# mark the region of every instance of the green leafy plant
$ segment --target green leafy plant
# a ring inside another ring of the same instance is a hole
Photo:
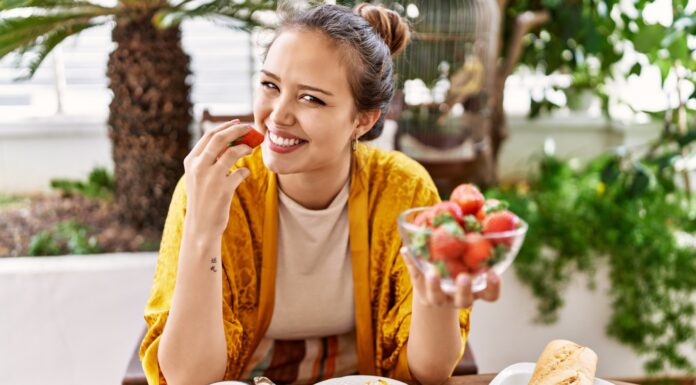
[[[10,205],[21,202],[25,201],[27,199],[26,197],[3,194],[0,194],[0,207]]]
[[[598,262],[603,261],[609,267],[610,291],[613,312],[606,329],[608,334],[647,358],[645,369],[651,374],[669,369],[696,370],[696,363],[690,362],[681,349],[688,346],[696,347],[696,331],[694,327],[696,308],[693,298],[696,288],[696,246],[680,242],[680,235],[696,232],[696,202],[680,184],[679,162],[683,160],[685,151],[696,139],[696,126],[685,132],[665,131],[661,137],[642,151],[622,149],[596,158],[583,167],[572,167],[573,163],[545,154],[540,161],[538,172],[525,184],[491,190],[487,194],[508,201],[512,210],[529,222],[529,229],[525,243],[515,263],[517,275],[532,291],[538,299],[538,322],[553,323],[564,303],[563,292],[577,271],[588,274],[593,288]]]
[[[662,379],[658,379],[643,381],[642,380],[641,385],[683,385],[686,383],[683,381],[678,380],[680,379],[664,378],[660,378]]]
[[[95,198],[106,199],[112,197],[114,190],[114,180],[113,175],[104,168],[97,167],[90,172],[86,181],[63,179],[52,179],[50,182],[51,187],[66,194],[79,194],[91,198]]]
[[[43,231],[35,235],[31,238],[28,250],[28,254],[32,256],[45,256],[67,254],[89,254],[100,253],[101,251],[94,236],[89,235],[89,229],[84,225],[74,220],[69,220],[57,224],[50,230]]]
[[[588,90],[600,96],[604,112],[608,114],[609,98],[605,91],[604,85],[613,78],[640,74],[643,69],[651,65],[658,66],[663,84],[672,69],[683,73],[683,79],[696,84],[696,59],[694,46],[689,46],[688,38],[696,35],[696,17],[687,10],[687,0],[675,0],[671,2],[672,23],[668,26],[646,21],[645,13],[649,13],[653,2],[641,0],[629,4],[614,0],[584,0],[571,2],[559,0],[524,0],[510,3],[505,13],[508,21],[528,11],[538,15],[546,14],[552,22],[546,22],[525,36],[519,64],[546,74],[561,73],[571,75],[571,86],[561,89],[571,99],[580,89]],[[532,116],[537,115],[543,110],[558,107],[541,93],[532,102]],[[615,66],[631,50],[637,53],[632,66]],[[684,96],[688,99],[696,98],[696,94]],[[512,36],[512,31],[506,30],[506,36]]]
[[[57,255],[61,254],[61,249],[58,243],[54,238],[52,232],[48,231],[42,231],[31,238],[29,245],[28,254],[31,256],[42,256]]]

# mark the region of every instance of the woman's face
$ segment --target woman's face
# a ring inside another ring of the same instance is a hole
[[[295,30],[288,30],[279,35],[270,48],[260,74],[259,87],[254,106],[255,125],[266,137],[262,145],[262,153],[265,165],[276,174],[288,174],[308,172],[332,168],[349,157],[351,140],[356,133],[360,134],[364,131],[354,107],[354,99],[351,92],[346,70],[341,61],[335,45],[331,44],[328,38],[319,32]]]

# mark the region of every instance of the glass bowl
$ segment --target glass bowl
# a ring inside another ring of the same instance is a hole
[[[487,272],[491,270],[500,276],[512,263],[517,255],[524,240],[528,227],[527,223],[520,219],[521,224],[517,229],[509,231],[483,234],[479,233],[468,233],[458,239],[461,244],[462,255],[457,258],[435,261],[431,259],[429,254],[430,236],[432,229],[414,224],[415,218],[421,213],[431,208],[429,207],[419,207],[406,210],[400,214],[397,220],[400,234],[404,245],[408,251],[408,257],[412,258],[418,268],[423,272],[434,268],[439,272],[441,280],[441,287],[444,292],[452,294],[456,291],[454,280],[459,272],[464,272],[472,275],[472,292],[483,291],[487,285]],[[478,252],[484,259],[478,258],[479,263],[475,266],[467,265],[465,255],[469,250]]]

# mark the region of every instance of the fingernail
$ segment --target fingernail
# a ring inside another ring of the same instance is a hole
[[[429,282],[433,283],[437,281],[437,276],[435,272],[431,270],[426,273],[426,277],[428,281]]]
[[[242,173],[244,178],[248,177],[250,175],[250,171],[247,169],[242,169]]]
[[[491,273],[490,276],[490,281],[495,284],[497,284],[498,283],[500,279],[498,275],[494,273]]]
[[[468,278],[466,275],[462,274],[459,274],[457,278],[457,284],[462,286],[466,286],[468,283]]]

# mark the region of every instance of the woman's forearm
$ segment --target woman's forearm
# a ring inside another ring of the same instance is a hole
[[[412,307],[411,323],[408,344],[408,365],[413,376],[423,385],[439,385],[448,379],[455,365],[461,349],[461,340],[458,310],[454,308],[433,307],[426,304],[417,297],[418,293],[414,292]]]
[[[196,228],[194,221],[188,216],[184,226],[175,286],[168,318],[161,337],[158,353],[160,368],[168,383],[172,385],[185,384],[189,385],[206,384],[222,380],[226,369],[227,359],[227,349],[224,328],[222,306],[221,235],[208,235]]]

